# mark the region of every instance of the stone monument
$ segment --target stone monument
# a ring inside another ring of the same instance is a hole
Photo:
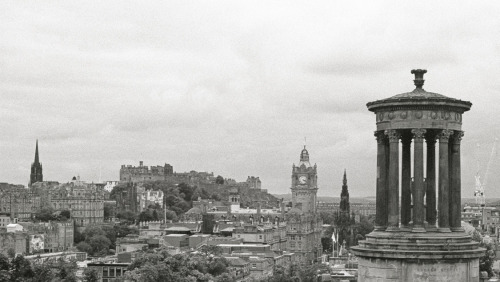
[[[463,113],[469,110],[472,104],[466,101],[450,98],[440,94],[425,91],[423,87],[425,70],[417,69],[410,72],[415,75],[415,90],[388,98],[367,103],[368,110],[376,114],[377,166],[375,230],[366,236],[366,240],[360,241],[358,246],[352,248],[353,253],[359,258],[359,281],[479,281],[479,258],[485,251],[461,228],[461,194],[460,143],[464,134],[461,128]],[[413,148],[413,165],[411,156]]]

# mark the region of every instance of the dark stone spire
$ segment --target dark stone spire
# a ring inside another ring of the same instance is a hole
[[[37,139],[36,144],[35,157],[34,161],[31,166],[30,183],[29,182],[30,187],[33,183],[39,182],[42,182],[43,180],[42,165],[39,161],[38,141]]]
[[[343,180],[343,184],[341,194],[340,210],[341,214],[343,214],[349,216],[350,212],[349,196],[348,187],[347,183],[346,170],[344,170]]]
[[[39,163],[39,159],[38,144],[38,138],[36,141],[36,148],[35,155],[34,164],[38,164]]]

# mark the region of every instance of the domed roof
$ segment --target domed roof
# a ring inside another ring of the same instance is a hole
[[[470,102],[448,97],[444,95],[427,91],[422,88],[424,83],[423,75],[427,72],[427,70],[421,69],[415,69],[410,72],[415,75],[414,83],[416,87],[413,91],[399,94],[393,96],[388,98],[367,103],[367,106],[370,111],[376,112],[380,109],[384,108],[424,106],[432,106],[451,107],[461,112],[468,111],[472,105]]]

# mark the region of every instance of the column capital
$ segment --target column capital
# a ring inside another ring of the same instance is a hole
[[[397,130],[391,129],[393,130],[385,130],[385,136],[386,134],[390,142],[399,142],[400,136],[401,138],[401,133]]]
[[[384,131],[374,131],[374,135],[376,138],[378,144],[384,144],[387,139],[385,135]]]
[[[453,130],[452,130],[445,129],[441,131],[437,136],[439,139],[440,143],[448,143],[450,137],[453,133]]]
[[[423,142],[424,137],[426,132],[427,132],[426,129],[418,128],[416,129],[412,129],[411,131],[416,141],[419,140],[417,141]]]
[[[456,130],[455,132],[454,130],[454,133],[452,137],[452,143],[455,144],[460,144],[462,137],[463,139],[464,133],[465,132]]]

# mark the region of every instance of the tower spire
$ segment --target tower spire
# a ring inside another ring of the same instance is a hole
[[[42,165],[39,160],[38,140],[37,138],[36,143],[35,156],[34,161],[31,166],[31,170],[29,186],[31,187],[31,184],[38,182],[42,182],[43,180]]]
[[[347,184],[346,169],[344,169],[343,181],[343,185],[346,186]]]
[[[38,143],[38,138],[36,141],[36,147],[35,156],[34,163],[37,164],[39,163],[39,158]]]

